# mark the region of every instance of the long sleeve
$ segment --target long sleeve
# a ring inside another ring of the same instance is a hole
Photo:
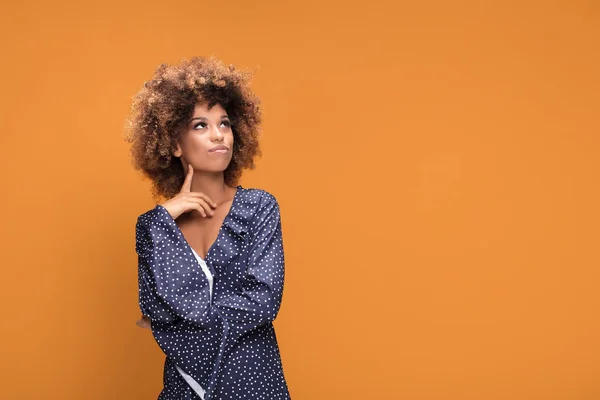
[[[282,299],[284,280],[284,257],[280,211],[276,198],[269,196],[267,204],[261,205],[252,222],[252,238],[249,252],[247,273],[241,283],[241,290],[214,302],[213,307],[230,327],[228,342],[229,347],[244,334],[258,327],[274,321],[279,311]]]
[[[163,206],[157,205],[154,209],[140,216],[136,225],[136,250],[138,254],[138,268],[139,304],[143,314],[148,316],[151,320],[163,323],[172,323],[179,319],[184,319],[205,327],[209,322],[209,302],[210,296],[208,280],[199,268],[193,254],[187,254],[186,242],[171,216]]]

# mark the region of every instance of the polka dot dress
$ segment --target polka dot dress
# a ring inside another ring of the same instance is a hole
[[[150,318],[153,336],[166,356],[163,374],[164,387],[159,395],[158,400],[202,399],[206,400],[253,399],[290,399],[273,324],[281,304],[284,280],[284,258],[280,211],[276,198],[264,189],[244,188],[239,184],[228,213],[221,226],[216,240],[209,249],[204,261],[211,275],[204,273],[201,264],[173,219],[164,207],[158,205],[138,217],[136,227],[136,251],[138,255],[139,304],[142,313]]]

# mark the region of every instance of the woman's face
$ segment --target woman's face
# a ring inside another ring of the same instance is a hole
[[[187,122],[185,129],[178,142],[177,150],[174,155],[181,158],[185,171],[187,171],[187,163],[191,164],[195,171],[223,172],[227,167],[232,159],[234,138],[230,120],[225,110],[220,104],[216,104],[209,110],[205,104],[196,103],[192,119]],[[225,145],[226,149],[219,149]]]

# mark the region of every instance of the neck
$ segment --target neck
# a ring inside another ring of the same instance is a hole
[[[201,192],[205,194],[218,205],[218,204],[229,200],[231,196],[231,188],[225,184],[223,173],[215,174],[204,174],[195,170],[190,189],[193,192]]]

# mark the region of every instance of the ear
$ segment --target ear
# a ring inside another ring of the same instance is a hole
[[[180,146],[178,142],[177,144],[177,148],[175,152],[173,152],[173,156],[178,157],[180,157],[182,155],[182,151]]]

